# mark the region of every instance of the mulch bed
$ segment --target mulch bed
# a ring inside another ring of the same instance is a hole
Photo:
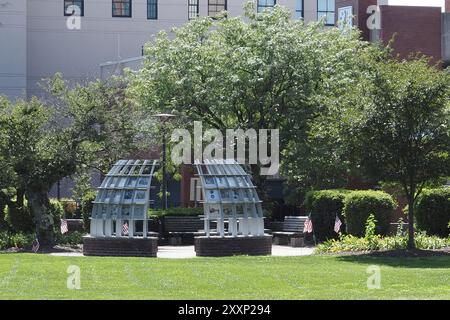
[[[81,253],[83,252],[83,248],[81,244],[79,245],[72,246],[64,245],[57,245],[53,246],[41,245],[37,253],[41,253],[45,254],[52,253]],[[32,253],[33,251],[29,248],[13,248],[15,247],[4,250],[0,252],[5,253]]]

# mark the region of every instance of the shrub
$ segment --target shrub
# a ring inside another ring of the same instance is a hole
[[[344,235],[338,240],[332,239],[322,243],[316,247],[315,253],[331,253],[354,252],[381,251],[379,250],[392,250],[407,249],[408,237],[406,236],[382,237],[378,235],[371,239],[356,237],[352,235]],[[441,238],[434,236],[428,236],[424,233],[415,233],[415,244],[417,249],[428,250],[433,250],[447,248],[450,246],[450,238],[448,239]]]
[[[344,206],[343,210],[346,223],[346,229],[347,233],[357,236],[364,236],[365,224],[371,212],[377,221],[377,234],[385,235],[388,231],[390,218],[392,213],[396,206],[396,204],[391,195],[381,191],[366,190],[368,191],[353,191],[346,195],[344,202]]]
[[[11,247],[13,246],[19,248],[23,248],[28,247],[32,245],[33,238],[31,235],[22,233],[15,233],[17,234],[13,234],[10,238],[10,241],[9,246]]]
[[[4,231],[8,230],[8,225],[5,219],[5,215],[6,205],[2,203],[0,203],[0,231]]]
[[[174,208],[169,208],[165,210],[159,209],[149,209],[148,213],[149,217],[154,217],[175,216],[195,216],[202,215],[203,213],[203,207],[190,208],[180,207],[172,207]]]
[[[61,202],[55,199],[50,199],[49,212],[53,219],[55,229],[57,227],[59,231],[60,221],[61,219],[64,215],[64,210],[63,206]]]
[[[13,231],[18,232],[32,232],[34,227],[33,217],[31,211],[26,204],[23,207],[7,206],[5,211],[6,215],[5,219],[9,224]]]
[[[90,190],[84,194],[81,200],[81,213],[83,221],[85,231],[89,231],[90,227],[90,219],[93,207],[93,201],[95,200],[96,196],[96,192],[92,190]]]
[[[74,231],[74,232],[66,234],[58,234],[56,238],[56,243],[62,245],[70,245],[74,246],[75,245],[82,244],[83,242],[83,233],[76,231]]]
[[[322,241],[337,237],[337,235],[334,231],[334,226],[336,215],[337,213],[343,224],[345,220],[342,215],[342,211],[344,204],[345,195],[350,191],[346,190],[321,190],[319,191],[311,191],[306,194],[304,204],[306,211],[311,214],[311,218],[313,223],[314,233],[318,241]],[[345,229],[343,225],[341,229]]]
[[[4,250],[12,247],[23,248],[27,247],[31,247],[34,237],[32,234],[26,234],[21,232],[12,234],[8,232],[1,232],[0,235],[0,250]]]
[[[61,202],[64,209],[65,216],[68,220],[69,219],[75,218],[77,211],[77,202],[71,199],[62,199]]]
[[[4,250],[8,248],[9,240],[8,233],[4,231],[2,232],[0,232],[0,250]]]
[[[427,234],[443,237],[449,236],[450,231],[449,227],[450,217],[450,188],[441,188],[437,189],[424,190],[417,203],[415,212],[417,225],[419,229],[426,231]]]

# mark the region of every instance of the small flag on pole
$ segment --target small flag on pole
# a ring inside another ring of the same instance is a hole
[[[61,224],[60,226],[61,234],[64,234],[68,232],[68,227],[67,220],[65,219],[61,219]]]
[[[342,225],[342,223],[337,214],[336,216],[334,228],[334,231],[337,233],[341,232],[340,231],[340,229]]]
[[[39,251],[39,245],[40,247],[39,242],[37,238],[33,241],[32,246],[32,251],[35,253],[37,253],[38,249]]]
[[[128,235],[128,224],[126,221],[123,225],[122,230],[123,235]]]
[[[312,221],[310,217],[308,217],[305,221],[304,225],[304,229],[303,232],[306,233],[311,233],[313,232],[313,228]]]

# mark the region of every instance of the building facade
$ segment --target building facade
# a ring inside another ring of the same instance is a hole
[[[230,16],[242,16],[244,0],[0,0],[0,93],[12,99],[18,97],[29,97],[42,93],[38,83],[41,79],[50,77],[57,72],[61,72],[67,80],[78,81],[100,77],[100,64],[109,61],[116,61],[140,56],[143,45],[154,37],[159,31],[181,26],[189,20],[198,16],[213,16],[225,8]],[[334,0],[257,0],[258,11],[272,7],[276,4],[283,5],[291,9],[294,18],[302,18],[308,21],[313,21],[325,15],[330,24],[334,24]],[[71,13],[81,16],[79,20],[75,20]]]

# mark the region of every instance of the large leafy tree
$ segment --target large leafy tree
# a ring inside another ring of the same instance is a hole
[[[378,65],[371,82],[366,88],[366,104],[355,114],[347,130],[342,131],[343,139],[347,140],[351,157],[370,175],[378,180],[400,183],[408,200],[409,242],[407,247],[414,248],[414,206],[417,198],[427,183],[444,175],[450,175],[450,77],[448,73],[429,65],[427,59],[413,59],[408,61],[389,60]]]
[[[121,156],[134,150],[135,127],[133,119],[133,106],[127,102],[123,93],[124,88],[116,83],[112,85],[97,82],[69,89],[59,74],[47,83],[47,88],[50,95],[45,103],[36,98],[26,101],[20,100],[15,103],[10,103],[5,99],[1,99],[0,120],[0,166],[3,172],[9,172],[9,177],[2,173],[3,181],[13,187],[19,192],[24,194],[33,213],[37,234],[44,235],[51,241],[51,232],[47,223],[49,203],[48,194],[51,187],[62,178],[71,176],[88,168],[104,168]]]
[[[299,168],[287,163],[298,159],[298,155],[290,153],[290,145],[303,142],[309,129],[308,122],[319,112],[334,103],[332,97],[347,93],[345,89],[354,84],[361,75],[364,56],[370,57],[376,50],[368,44],[359,40],[357,32],[348,32],[344,35],[335,28],[325,30],[323,24],[317,23],[305,24],[300,20],[292,20],[290,10],[276,6],[273,11],[257,13],[253,3],[246,3],[245,18],[208,18],[196,19],[185,26],[174,30],[172,36],[161,32],[155,40],[147,45],[145,52],[148,57],[142,70],[133,76],[130,94],[152,114],[173,109],[190,121],[201,120],[204,127],[214,127],[225,133],[225,129],[280,129],[281,149],[287,160],[285,172],[289,174]],[[256,179],[260,168],[255,165],[253,172]]]

